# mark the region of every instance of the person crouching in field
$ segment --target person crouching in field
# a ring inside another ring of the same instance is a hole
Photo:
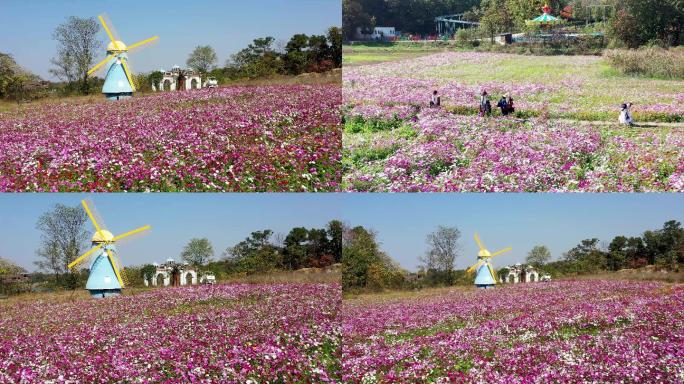
[[[513,104],[513,100],[511,96],[509,95],[502,95],[502,96],[497,105],[497,107],[501,109],[502,116],[506,116],[510,114],[513,114],[515,111]]]
[[[434,108],[442,106],[441,105],[441,99],[438,95],[438,91],[436,90],[434,90],[431,99],[430,104],[430,108]]]
[[[491,116],[491,104],[489,100],[488,95],[486,91],[483,91],[480,98],[479,112],[479,116],[483,117],[486,116]]]
[[[634,125],[630,110],[632,104],[630,103],[624,103],[622,105],[619,117],[619,123],[625,125],[633,126]]]
[[[509,114],[513,114],[515,111],[513,100],[510,94],[508,95],[507,96],[507,115]]]
[[[497,107],[501,109],[501,112],[503,116],[509,115],[508,114],[508,107],[507,100],[505,95],[502,95],[500,100],[498,101],[497,106]]]

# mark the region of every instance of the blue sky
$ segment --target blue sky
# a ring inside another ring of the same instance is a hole
[[[21,66],[47,79],[51,79],[48,73],[50,58],[55,57],[56,43],[52,38],[52,31],[69,16],[94,17],[101,13],[107,13],[125,43],[130,44],[155,35],[161,36],[158,43],[143,50],[132,53],[131,62],[135,71],[145,72],[161,68],[169,69],[174,65],[184,66],[189,53],[198,45],[211,45],[217,52],[220,66],[224,64],[229,55],[243,48],[255,38],[269,36],[285,41],[294,33],[323,34],[331,26],[341,26],[341,0],[262,0],[256,1],[214,0],[181,1],[175,0],[153,1],[109,0],[0,0],[0,52],[12,54]],[[105,32],[101,30],[100,37],[103,42],[108,41]],[[104,50],[96,61],[106,57]]]
[[[193,237],[207,237],[213,245],[216,259],[228,247],[242,240],[254,231],[266,229],[285,235],[294,226],[322,228],[331,220],[341,218],[339,207],[333,194],[102,194],[27,194],[0,194],[0,257],[6,258],[30,270],[35,270],[36,251],[40,245],[40,232],[36,228],[37,221],[41,214],[52,209],[57,202],[71,206],[80,206],[80,200],[86,196],[94,202],[108,229],[116,235],[149,224],[153,228],[146,235],[134,237],[118,246],[123,264],[134,265],[163,261],[170,257],[180,260],[179,255],[184,245]],[[87,229],[94,232],[92,225],[88,222]]]
[[[408,270],[415,270],[418,264],[418,257],[426,252],[425,236],[439,225],[456,226],[461,232],[462,256],[457,259],[457,267],[462,268],[476,263],[477,246],[472,235],[476,231],[491,252],[510,246],[513,251],[495,258],[493,263],[497,267],[524,261],[526,254],[535,245],[542,244],[548,246],[554,258],[559,258],[582,240],[595,237],[607,242],[617,235],[640,235],[644,230],[661,228],[664,222],[673,219],[684,222],[684,194],[419,194],[345,194],[342,208],[344,221],[351,225],[362,225],[377,230],[384,250]]]

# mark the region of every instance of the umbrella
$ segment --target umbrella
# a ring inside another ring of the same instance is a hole
[[[531,25],[537,24],[541,25],[545,25],[561,23],[562,20],[549,14],[551,9],[547,4],[542,8],[543,14],[534,19],[526,21],[526,24]]]

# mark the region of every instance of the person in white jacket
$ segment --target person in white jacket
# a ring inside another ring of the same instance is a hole
[[[624,125],[628,125],[630,126],[634,125],[630,110],[631,104],[632,103],[624,103],[626,104],[622,104],[622,105],[619,117],[619,123]]]

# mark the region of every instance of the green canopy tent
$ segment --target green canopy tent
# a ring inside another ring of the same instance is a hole
[[[543,14],[531,20],[527,20],[526,23],[528,25],[538,25],[544,27],[548,26],[562,23],[564,21],[561,19],[550,15],[551,9],[547,4],[542,8]]]

